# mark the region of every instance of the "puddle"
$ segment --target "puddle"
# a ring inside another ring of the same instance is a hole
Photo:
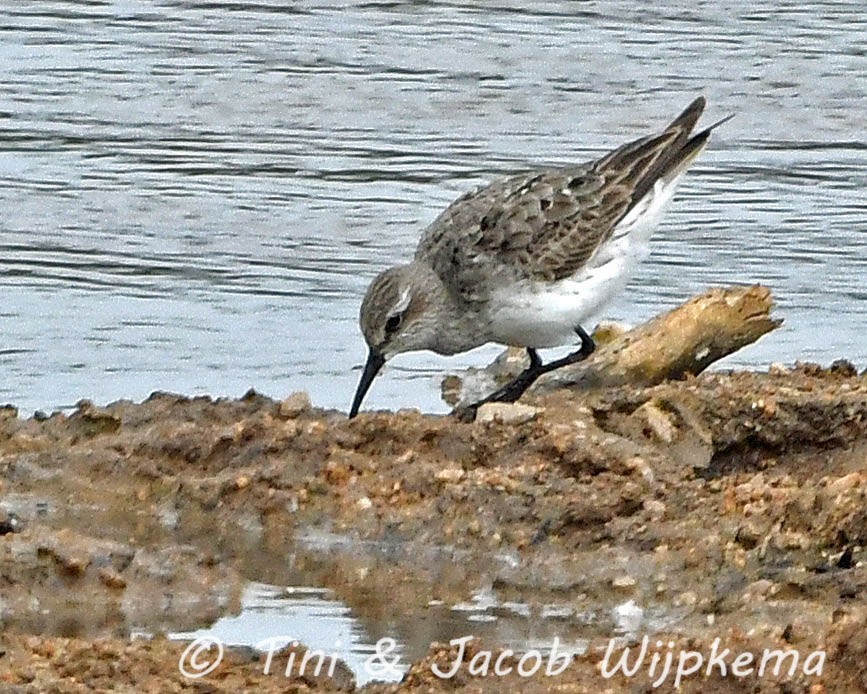
[[[327,590],[309,587],[283,587],[259,583],[251,583],[244,589],[241,614],[222,618],[206,629],[169,634],[170,639],[191,641],[208,636],[217,638],[226,645],[247,646],[266,652],[270,649],[276,651],[295,641],[312,650],[321,651],[328,656],[333,655],[344,662],[354,674],[358,685],[362,685],[374,679],[365,665],[369,657],[375,653],[377,639],[372,638],[360,622],[352,616],[350,608],[338,600],[333,599]],[[409,663],[404,660],[402,647],[398,644],[391,657],[401,656],[393,674],[377,675],[375,679],[399,682]]]
[[[207,628],[169,634],[171,639],[189,641],[205,637],[217,638],[226,645],[247,646],[263,652],[276,651],[295,641],[312,651],[323,651],[327,665],[330,655],[342,660],[354,675],[359,686],[374,680],[399,681],[411,662],[423,656],[433,640],[443,642],[472,635],[493,647],[510,648],[518,653],[534,649],[547,653],[556,639],[558,651],[579,655],[586,652],[590,635],[598,633],[603,622],[613,635],[629,639],[642,629],[662,627],[678,621],[678,617],[669,613],[643,609],[630,600],[618,605],[607,615],[598,616],[595,612],[579,612],[565,604],[532,605],[528,603],[498,600],[493,589],[476,591],[467,601],[449,605],[439,600],[430,600],[425,607],[429,616],[416,622],[417,629],[408,629],[397,616],[383,620],[391,625],[390,632],[370,628],[328,589],[305,586],[280,586],[251,582],[243,592],[240,615],[221,618]],[[375,676],[371,671],[367,660],[377,653],[377,643],[383,639],[395,639],[389,650],[389,658],[399,658],[390,672],[374,660]]]
[[[633,597],[611,588],[612,577],[630,571],[640,578],[651,570],[629,554],[616,561],[600,561],[599,553],[575,554],[566,574],[579,581],[583,590],[562,587],[556,563],[545,566],[544,576],[530,566],[534,581],[521,583],[529,567],[516,552],[478,553],[446,546],[422,546],[394,541],[363,541],[346,535],[308,528],[295,532],[292,544],[276,549],[263,544],[257,532],[226,534],[223,550],[247,577],[238,604],[217,606],[210,619],[231,610],[235,615],[219,617],[207,627],[191,630],[190,611],[180,611],[188,620],[171,622],[175,615],[163,605],[166,595],[157,595],[153,607],[136,598],[136,611],[123,610],[125,621],[134,636],[166,631],[175,640],[192,641],[208,635],[230,645],[277,651],[296,640],[306,648],[343,661],[361,685],[374,680],[399,681],[409,664],[427,655],[432,642],[445,643],[470,636],[481,640],[486,648],[508,648],[519,654],[534,649],[546,654],[556,642],[557,651],[584,654],[591,638],[621,637],[625,640],[684,624],[691,610],[650,600],[637,589]],[[62,526],[97,526],[117,540],[165,531],[162,506],[150,520],[93,504],[83,495],[74,504],[46,496],[7,494],[2,507],[21,515],[28,522],[40,521]],[[393,668],[384,669],[376,658],[373,673],[366,665],[384,639],[394,639],[388,662],[398,657]],[[181,604],[185,595],[177,586],[170,597],[172,604]],[[85,634],[99,626],[85,624],[75,628]],[[274,669],[287,667],[275,660]]]

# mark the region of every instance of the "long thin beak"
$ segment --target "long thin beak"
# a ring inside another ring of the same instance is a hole
[[[363,372],[359,381],[349,414],[349,420],[356,416],[363,400],[373,381],[385,362],[385,358],[379,353],[371,349],[368,356]]]

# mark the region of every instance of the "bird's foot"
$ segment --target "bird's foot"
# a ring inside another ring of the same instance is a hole
[[[579,326],[575,329],[582,341],[580,349],[558,360],[543,364],[535,350],[529,348],[530,365],[514,379],[485,398],[473,404],[456,408],[450,414],[462,422],[470,422],[474,421],[479,408],[484,404],[492,402],[500,402],[511,403],[518,400],[540,376],[555,370],[587,359],[595,350],[595,344],[591,337]]]

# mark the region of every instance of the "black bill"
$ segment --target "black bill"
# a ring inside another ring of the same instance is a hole
[[[369,354],[355,394],[349,414],[350,419],[356,416],[363,400],[373,381],[385,362],[385,358],[380,354],[371,350]]]

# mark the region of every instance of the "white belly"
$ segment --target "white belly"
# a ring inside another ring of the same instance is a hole
[[[679,181],[679,177],[669,182],[659,181],[653,190],[617,225],[611,238],[600,247],[583,268],[571,277],[549,284],[533,283],[505,286],[493,294],[489,307],[489,317],[494,341],[507,345],[541,348],[576,343],[575,326],[591,328],[583,324],[595,316],[623,289],[639,262],[648,255],[650,236],[670,201]]]
[[[595,316],[622,290],[637,264],[647,253],[647,245],[642,248],[631,246],[605,263],[581,272],[570,278],[548,285],[513,287],[511,291],[504,289],[492,297],[490,316],[492,329],[496,341],[508,345],[542,348],[576,343],[575,327]]]

